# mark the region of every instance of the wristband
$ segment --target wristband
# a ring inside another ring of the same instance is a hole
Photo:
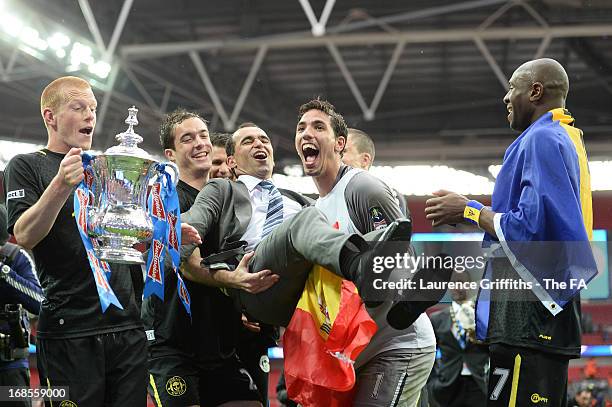
[[[467,202],[465,207],[463,216],[465,220],[472,224],[479,225],[479,220],[481,211],[484,207],[483,204],[475,200],[471,200]]]

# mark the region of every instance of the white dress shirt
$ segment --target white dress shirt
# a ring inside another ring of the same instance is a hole
[[[238,177],[238,182],[242,182],[248,189],[252,208],[252,215],[245,233],[241,239],[247,242],[247,250],[252,250],[261,240],[261,236],[267,213],[268,205],[270,198],[270,191],[263,188],[258,184],[264,180],[248,175],[242,175]],[[283,222],[289,219],[302,209],[301,205],[292,199],[282,196],[283,202]]]

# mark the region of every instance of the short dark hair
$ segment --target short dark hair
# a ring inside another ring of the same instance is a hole
[[[211,133],[210,138],[211,144],[215,147],[220,147],[225,149],[228,141],[232,138],[230,133]]]
[[[184,108],[178,108],[164,117],[160,125],[160,142],[163,149],[174,149],[174,131],[177,125],[190,118],[197,118],[201,120],[206,124],[209,123],[197,113],[185,110]]]
[[[310,101],[300,106],[298,120],[307,112],[314,109],[319,110],[330,116],[330,121],[335,138],[343,136],[348,140],[348,128],[343,116],[336,112],[334,105],[327,101],[319,98]]]
[[[242,129],[243,128],[253,127],[260,128],[256,123],[252,122],[242,122],[238,127],[230,136],[229,139],[225,145],[226,151],[226,156],[230,156],[234,155],[235,151],[235,147],[234,136],[238,130]]]
[[[252,122],[242,122],[238,127],[238,129],[240,129],[248,127],[255,127],[260,128],[256,123]]]
[[[368,134],[361,130],[353,128],[349,128],[347,132],[351,134],[351,138],[358,153],[368,153],[371,157],[371,162],[373,162],[375,157],[375,149],[374,142]]]
[[[582,388],[577,390],[574,396],[574,400],[575,399],[578,397],[587,397],[591,399],[594,397],[593,392],[593,391],[589,389]]]

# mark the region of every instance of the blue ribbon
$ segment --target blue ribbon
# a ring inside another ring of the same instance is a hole
[[[144,291],[144,298],[154,294],[163,300],[164,292],[164,261],[167,250],[170,254],[172,261],[172,267],[177,277],[177,292],[187,312],[191,317],[190,306],[190,297],[186,286],[179,272],[181,236],[180,231],[180,209],[177,192],[170,174],[166,171],[166,164],[157,164],[156,169],[157,175],[148,197],[148,210],[153,223],[153,237],[146,265],[146,273]],[[123,308],[109,283],[111,269],[108,263],[97,258],[94,250],[97,245],[97,241],[88,235],[88,207],[93,206],[96,194],[100,195],[101,202],[105,202],[104,191],[96,191],[99,186],[94,181],[94,175],[92,164],[93,156],[83,152],[82,156],[85,178],[79,185],[74,195],[74,204],[75,218],[79,232],[85,247],[98,292],[103,313],[112,304],[123,310]]]
[[[103,313],[112,304],[121,309],[124,309],[112,289],[109,282],[111,271],[110,267],[108,263],[100,260],[95,256],[94,247],[95,241],[87,234],[88,226],[88,207],[93,205],[95,197],[96,187],[93,171],[91,164],[93,158],[90,154],[83,153],[82,158],[84,169],[85,178],[78,186],[74,194],[74,210],[76,223],[87,254],[88,260],[91,268],[98,293]]]
[[[188,314],[191,318],[190,306],[191,302],[189,293],[185,284],[178,269],[173,266],[173,270],[174,270],[177,277],[177,292],[180,299]]]
[[[157,295],[162,301],[164,298],[164,292],[163,288],[164,280],[164,269],[165,249],[167,245],[167,236],[168,228],[166,208],[165,190],[162,185],[159,175],[157,181],[153,184],[149,193],[148,202],[148,208],[153,225],[153,236],[146,265],[146,269],[144,291],[144,299],[152,295]]]
[[[177,293],[187,312],[191,317],[190,308],[190,297],[185,284],[179,272],[181,236],[180,231],[180,209],[178,195],[170,174],[167,172],[165,164],[157,164],[156,169],[158,174],[149,194],[148,201],[148,208],[153,224],[153,236],[146,267],[146,273],[144,291],[144,298],[154,294],[163,300],[164,292],[163,286],[164,282],[164,262],[167,249],[172,261],[172,267],[177,277]]]

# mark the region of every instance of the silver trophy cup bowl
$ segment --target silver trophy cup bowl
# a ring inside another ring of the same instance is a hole
[[[91,164],[94,190],[93,205],[88,207],[88,234],[93,238],[94,251],[98,259],[112,263],[135,264],[144,264],[143,254],[133,246],[151,241],[153,233],[153,225],[147,210],[147,193],[150,182],[158,173],[158,162],[145,151],[136,145],[144,139],[132,130],[138,123],[136,116],[138,109],[131,107],[126,122],[129,128],[115,137],[121,143],[108,149],[103,154],[92,157]],[[175,172],[173,182],[178,182],[178,170],[173,164],[165,164]]]

